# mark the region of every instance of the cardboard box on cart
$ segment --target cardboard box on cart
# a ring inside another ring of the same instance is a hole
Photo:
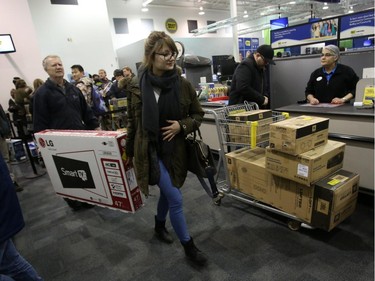
[[[292,155],[297,155],[308,151],[324,144],[327,143],[328,135],[329,119],[320,117],[302,115],[302,116],[292,118],[271,124],[269,127],[270,132],[269,135],[269,146],[274,149]]]
[[[249,195],[261,202],[268,204],[287,213],[295,216],[309,223],[311,220],[313,194],[314,192],[314,187],[309,187],[291,180],[276,176],[270,173],[266,168],[265,149],[263,148],[257,148],[242,152],[236,160],[236,165],[238,176],[238,189],[245,194]]]
[[[269,137],[269,126],[273,121],[272,114],[272,110],[251,110],[253,111],[232,112],[228,117],[229,141],[236,143],[243,144],[250,144],[253,136],[255,139],[256,143],[267,141]],[[253,133],[252,129],[253,125],[255,127],[255,131]],[[257,134],[254,137],[253,134]]]
[[[359,188],[359,175],[342,169],[320,180],[315,184],[314,199],[312,217],[312,225],[319,228],[329,231],[331,230],[348,217],[355,211]]]
[[[126,157],[125,151],[126,139],[126,133],[114,131],[91,131],[57,130],[46,130],[35,134],[36,139],[56,194],[68,198],[127,212],[133,213],[141,207],[143,203],[139,188],[135,177],[134,168],[125,165]]]
[[[301,154],[295,156],[267,147],[266,150],[266,166],[269,172],[275,175],[289,179],[290,179],[308,186],[326,176],[342,168],[343,164],[345,147],[345,143],[329,140],[326,144]]]
[[[238,176],[236,162],[241,156],[240,155],[242,152],[247,151],[250,149],[246,147],[244,148],[238,149],[229,153],[225,154],[226,159],[226,163],[227,169],[230,185],[231,188],[238,189]]]

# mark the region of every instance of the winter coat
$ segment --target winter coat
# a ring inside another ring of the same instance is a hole
[[[269,96],[269,89],[267,83],[267,78],[264,71],[257,66],[256,62],[252,55],[241,62],[236,69],[233,76],[231,84],[231,90],[229,96],[229,105],[241,104],[245,101],[257,103],[259,107],[263,105],[265,100],[265,96]]]
[[[0,219],[0,244],[7,240],[11,238],[21,230],[25,225],[15,188],[12,181],[6,164],[1,154],[0,155]]]
[[[33,121],[34,125],[34,132],[38,132],[47,129],[60,129],[83,130],[93,130],[100,126],[90,107],[87,104],[84,96],[78,88],[64,80],[65,94],[63,89],[51,80],[49,78],[38,90],[35,94],[33,99],[34,107]]]
[[[5,138],[9,137],[11,133],[11,129],[10,128],[8,119],[1,105],[0,106],[0,136],[1,138]]]
[[[127,135],[126,153],[128,157],[134,157],[133,162],[135,166],[136,176],[138,184],[145,195],[149,195],[149,171],[148,148],[149,141],[147,132],[142,127],[142,96],[138,84],[133,81],[126,86],[126,90],[130,93],[127,97],[127,114],[128,118]],[[179,188],[183,185],[187,175],[187,155],[185,143],[185,137],[193,131],[196,126],[200,126],[204,116],[204,112],[197,98],[196,92],[190,83],[186,79],[181,77],[180,80],[180,107],[182,119],[179,122],[181,126],[181,132],[175,136],[175,143],[171,165],[171,169],[169,172],[173,185]]]

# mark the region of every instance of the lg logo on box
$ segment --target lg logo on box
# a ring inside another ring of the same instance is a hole
[[[46,146],[49,147],[53,147],[54,145],[52,140],[45,140],[41,138],[39,138],[38,141],[41,147],[45,148]]]

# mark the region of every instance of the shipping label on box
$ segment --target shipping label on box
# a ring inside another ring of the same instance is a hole
[[[271,148],[293,155],[300,154],[322,145],[326,143],[328,139],[329,118],[324,118],[304,115],[302,116],[296,117],[271,124],[270,127],[269,144]]]
[[[126,133],[113,131],[82,131],[60,130],[47,130],[34,134],[37,141],[53,186],[56,193],[61,196],[97,205],[132,213],[139,209],[142,205],[142,199],[135,175],[134,168],[125,165],[126,157],[125,151],[126,141]]]
[[[339,169],[343,166],[345,143],[329,140],[326,144],[296,156],[284,153],[267,147],[266,152],[266,167],[270,173],[304,184],[308,186],[317,181]]]
[[[312,225],[323,229],[329,231],[332,229],[354,212],[358,196],[359,186],[359,175],[342,169],[322,179],[315,184],[314,201],[312,220]]]

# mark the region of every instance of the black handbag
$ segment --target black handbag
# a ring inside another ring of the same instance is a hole
[[[219,194],[214,177],[216,175],[217,171],[211,150],[209,146],[203,142],[203,140],[199,128],[191,134],[186,137],[186,145],[188,156],[188,170],[196,175],[201,184],[207,193],[211,198],[216,198]],[[210,186],[210,188],[207,184],[204,178],[208,179]],[[199,139],[197,139],[197,132],[198,130]]]

